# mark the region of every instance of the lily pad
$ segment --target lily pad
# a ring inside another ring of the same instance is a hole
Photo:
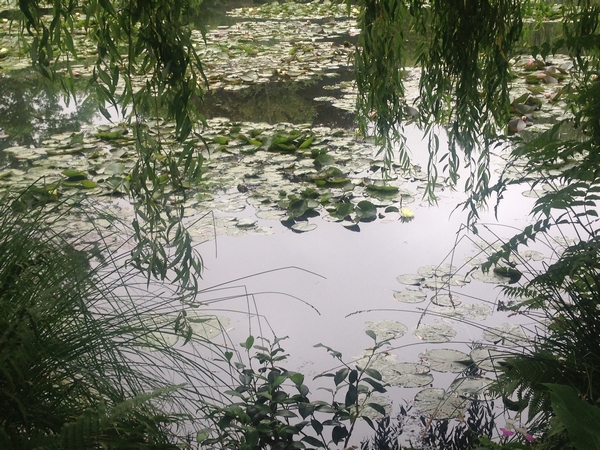
[[[431,297],[431,301],[434,305],[446,307],[457,307],[462,303],[458,296],[454,294],[447,294],[439,293]]]
[[[310,223],[306,221],[301,221],[293,224],[291,227],[292,230],[299,233],[307,232],[315,230],[317,227],[317,225],[313,223]]]
[[[530,341],[525,332],[522,326],[508,323],[504,323],[498,326],[486,329],[483,334],[484,339],[490,342],[507,346],[520,346],[527,345]]]
[[[375,322],[369,321],[364,324],[366,325],[364,328],[365,331],[369,330],[374,332],[379,339],[383,339],[398,338],[404,335],[408,329],[407,326],[399,322],[390,320],[382,320],[384,321]]]
[[[482,370],[491,371],[497,371],[508,355],[507,351],[498,349],[499,348],[486,346],[487,347],[480,347],[476,348],[471,351],[471,358],[476,365]]]
[[[465,317],[469,319],[477,321],[481,321],[486,319],[491,316],[493,312],[491,307],[485,304],[477,303],[472,304],[465,304],[460,307],[463,312]]]
[[[186,318],[195,336],[207,339],[212,339],[225,331],[231,321],[227,318],[222,316],[206,315],[201,313],[189,312]]]
[[[429,388],[423,390],[416,394],[414,401],[415,407],[421,412],[435,419],[444,419],[457,418],[462,416],[463,411],[467,404],[467,400],[452,393],[447,393],[444,389],[436,388]]]
[[[478,399],[487,393],[486,389],[493,381],[492,379],[481,377],[459,377],[453,381],[448,390],[461,397],[472,399]]]
[[[394,296],[395,300],[400,302],[407,303],[420,303],[425,301],[427,297],[426,293],[419,290],[414,290],[406,289],[406,290],[394,292]]]
[[[385,410],[385,416],[390,415],[392,410],[392,405],[390,399],[384,396],[380,395],[372,395],[367,398],[363,395],[359,396],[359,404],[363,405],[359,412],[359,416],[368,418],[372,420],[377,420],[383,418],[384,414],[381,413],[368,404],[373,404],[379,406]]]
[[[104,168],[104,174],[111,175],[119,175],[124,173],[125,169],[125,164],[123,163],[111,163]]]
[[[375,205],[371,202],[366,200],[363,200],[358,203],[355,208],[356,220],[359,221],[370,221],[374,220],[377,216],[377,209]]]
[[[423,387],[433,382],[434,377],[429,373],[429,369],[426,365],[411,363],[398,363],[377,369],[381,374],[384,381],[393,386],[409,388]]]
[[[451,326],[446,324],[420,324],[416,330],[414,331],[414,335],[420,339],[426,342],[447,342],[451,340],[457,333],[455,329]]]
[[[444,372],[459,373],[464,371],[472,362],[469,355],[460,351],[452,349],[429,349],[419,355],[424,364],[428,365],[433,370],[440,372]]]
[[[256,220],[249,218],[245,218],[238,220],[236,224],[236,227],[241,228],[252,228],[256,226],[257,222]]]
[[[398,282],[408,285],[413,285],[418,286],[425,281],[425,277],[422,276],[417,274],[406,274],[404,275],[400,275],[396,278]]]
[[[477,270],[471,273],[471,275],[473,278],[486,283],[495,284],[507,284],[511,282],[511,278],[506,276],[501,275],[492,270],[485,273],[481,270]]]

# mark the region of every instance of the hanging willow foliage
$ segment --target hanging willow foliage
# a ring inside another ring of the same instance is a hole
[[[430,159],[429,170],[431,177],[427,192],[432,196],[437,172],[435,164],[439,145],[433,128],[437,123],[446,126],[448,133],[448,154],[441,157],[452,183],[457,184],[461,151],[467,165],[472,166],[471,175],[464,185],[468,191],[477,193],[488,185],[488,152],[499,124],[504,123],[509,114],[508,84],[510,76],[509,60],[511,49],[520,37],[522,26],[519,0],[435,0],[428,2],[417,0],[366,0],[361,3],[362,11],[360,18],[361,33],[356,56],[356,76],[359,90],[358,109],[361,116],[374,115],[376,137],[382,144],[388,158],[392,157],[392,141],[401,135],[402,125],[409,117],[406,111],[401,67],[407,59],[406,33],[410,30],[419,34],[420,42],[417,52],[417,65],[421,68],[420,93],[415,105],[419,111],[419,122],[430,135]],[[401,146],[400,161],[407,162],[406,150]],[[367,131],[363,121],[363,132]]]
[[[359,90],[357,101],[361,131],[367,133],[368,119],[372,116],[375,127],[375,137],[382,145],[387,155],[391,155],[393,141],[403,141],[401,127],[405,117],[403,70],[407,57],[405,45],[405,25],[410,17],[407,5],[402,1],[389,0],[367,1],[361,3],[361,10],[359,18],[360,35],[355,60],[356,79]],[[402,153],[402,164],[408,164],[406,154]]]
[[[184,209],[176,206],[185,196],[184,185],[198,180],[203,158],[195,147],[184,143],[196,126],[204,120],[198,109],[206,80],[201,62],[193,46],[188,18],[200,7],[202,0],[19,0],[19,7],[24,17],[24,28],[31,38],[29,42],[32,59],[39,71],[53,83],[60,82],[67,92],[75,98],[75,89],[71,63],[78,56],[73,37],[82,26],[88,37],[96,44],[97,56],[93,68],[92,84],[101,114],[110,120],[109,105],[127,119],[136,139],[137,163],[128,180],[127,186],[134,201],[136,217],[133,224],[137,240],[131,259],[133,265],[145,271],[149,278],[170,279],[181,284],[180,296],[195,295],[202,264],[200,256],[192,250],[190,237],[182,223]],[[160,132],[150,135],[143,116],[152,116],[175,121],[177,137],[183,147],[175,151],[163,143]],[[174,252],[179,258],[169,258]]]

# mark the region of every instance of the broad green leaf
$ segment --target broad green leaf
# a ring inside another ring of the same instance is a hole
[[[323,443],[319,440],[318,439],[311,436],[306,436],[301,439],[302,441],[307,443],[312,446],[317,448],[324,447]]]
[[[600,449],[600,408],[589,403],[579,398],[576,390],[569,386],[556,384],[544,384],[551,390],[551,397],[552,407],[558,419],[562,422],[568,433],[571,442],[577,450],[596,450]]]
[[[249,336],[246,341],[241,346],[247,350],[250,350],[252,347],[254,343],[254,338],[253,336]]]
[[[369,403],[365,406],[367,406],[373,409],[379,413],[385,416],[387,415],[385,408],[381,405],[377,403]]]
[[[337,371],[334,377],[334,382],[336,386],[337,386],[345,380],[350,370],[345,367]]]

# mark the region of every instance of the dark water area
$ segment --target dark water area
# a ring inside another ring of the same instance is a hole
[[[201,109],[207,118],[218,117],[226,117],[233,121],[242,121],[265,122],[272,124],[286,122],[297,124],[302,123],[308,123],[314,126],[328,126],[334,128],[353,128],[355,121],[355,115],[332,106],[330,102],[315,102],[313,98],[321,96],[341,96],[339,90],[325,89],[333,83],[331,78],[298,82],[280,81],[252,85],[244,89],[233,91],[222,89],[211,91],[206,94]],[[348,81],[353,80],[353,72],[349,70],[343,70],[338,77],[334,78],[333,82]]]
[[[86,86],[89,82],[83,80],[78,83],[78,96],[74,99],[68,99],[57,87],[52,85],[38,73],[32,70],[22,70],[10,75],[0,74],[0,129],[6,137],[0,140],[0,149],[9,145],[38,146],[44,137],[52,134],[70,131],[79,131],[82,124],[92,121],[98,114],[97,104],[89,99],[85,100],[88,96]]]

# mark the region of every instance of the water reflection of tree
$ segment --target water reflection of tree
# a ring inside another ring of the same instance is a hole
[[[35,145],[39,146],[41,141],[49,135],[62,132],[80,130],[82,123],[89,122],[97,111],[97,105],[92,101],[83,101],[87,97],[85,81],[80,82],[78,87],[79,97],[75,100],[66,101],[56,86],[50,86],[39,74],[23,72],[16,74],[0,75],[0,127],[9,138],[7,144],[28,146]]]
[[[341,96],[340,92],[324,89],[332,83],[327,80],[312,80],[301,82],[276,82],[252,85],[240,90],[229,90],[221,89],[206,94],[201,109],[207,117],[225,116],[234,121],[246,121],[265,122],[273,124],[282,122],[299,123],[310,123],[314,125],[323,125],[350,128],[354,126],[354,114],[335,108],[328,102],[315,102],[313,98],[321,96]],[[336,82],[347,80],[352,75],[348,73],[342,73],[341,78],[336,78]]]

